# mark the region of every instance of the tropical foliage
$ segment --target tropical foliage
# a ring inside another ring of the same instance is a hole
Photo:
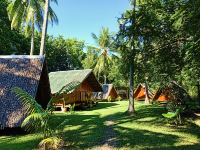
[[[61,37],[60,34],[58,37],[54,38],[53,35],[48,35],[47,33],[46,38],[45,46],[46,48],[44,52],[46,55],[47,62],[48,64],[48,71],[52,72],[53,71],[61,71],[68,70],[76,68],[77,69],[83,69],[81,61],[85,58],[85,54],[83,51],[84,46],[85,48],[84,41],[78,41],[77,38],[69,39],[70,38],[64,39],[62,35]],[[35,35],[36,39],[34,40],[39,44],[37,44],[35,49],[35,53],[39,53],[40,48],[41,32],[40,33],[36,32]]]
[[[30,48],[30,42],[29,44],[30,38],[26,37],[20,33],[16,30],[15,29],[11,30],[11,23],[7,14],[7,10],[6,9],[10,2],[10,0],[4,0],[0,1],[0,38],[0,55],[4,55],[19,54],[17,55],[21,54],[22,55],[29,52]]]
[[[99,80],[99,74],[103,73],[104,80],[104,84],[106,84],[106,82],[109,72],[110,67],[111,69],[112,62],[112,58],[110,54],[108,54],[114,51],[113,46],[113,37],[115,33],[111,32],[112,33],[109,33],[109,29],[102,28],[100,34],[100,35],[98,38],[93,32],[92,35],[93,38],[97,44],[99,48],[94,47],[90,46],[88,47],[90,51],[91,49],[96,52],[98,55],[98,57],[95,57],[95,55],[88,55],[84,63],[85,65],[86,70],[87,68],[88,67],[94,69],[94,70]],[[89,59],[92,58],[94,62],[93,63],[89,62],[89,64],[86,62],[88,58]],[[91,65],[91,66],[88,65],[92,64]]]
[[[28,36],[30,35],[30,30],[32,29],[31,47],[31,51],[30,54],[33,55],[34,45],[34,33],[35,25],[41,30],[42,25],[43,21],[43,16],[45,1],[43,0],[37,0],[39,1],[32,0],[28,1],[30,0],[22,1],[24,0],[14,0],[12,3],[11,2],[7,8],[9,16],[9,19],[12,20],[11,25],[11,29],[16,28],[14,29],[19,29],[21,32],[24,27],[25,24],[25,35]],[[49,8],[50,12],[48,18],[50,23],[51,22],[53,25],[53,22],[58,23],[58,19],[52,8]],[[55,0],[53,1],[57,3],[57,0]]]
[[[62,123],[55,127],[52,127],[49,122],[53,116],[54,115],[53,110],[54,112],[55,108],[52,102],[54,99],[54,103],[55,101],[61,93],[67,93],[77,87],[78,83],[70,83],[65,86],[62,87],[51,99],[48,103],[46,109],[43,109],[41,105],[30,95],[28,93],[17,87],[12,88],[12,89],[16,94],[16,96],[20,96],[19,97],[18,101],[22,104],[22,106],[26,107],[26,111],[24,113],[25,117],[26,117],[21,126],[23,128],[27,131],[30,132],[35,132],[39,134],[43,134],[43,141],[41,141],[40,145],[47,145],[43,143],[49,143],[55,147],[59,147],[58,146],[62,140],[62,132],[64,129],[66,125],[69,120],[65,119]]]

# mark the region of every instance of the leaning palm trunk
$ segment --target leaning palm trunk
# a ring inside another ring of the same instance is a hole
[[[48,17],[49,5],[49,0],[46,0],[45,7],[45,13],[43,27],[42,35],[41,44],[40,51],[40,55],[44,55],[43,54],[45,43],[45,41],[47,29],[47,25],[48,21],[47,23],[48,19],[47,21]]]
[[[30,55],[33,55],[34,47],[34,15],[32,18],[32,32],[31,45]]]

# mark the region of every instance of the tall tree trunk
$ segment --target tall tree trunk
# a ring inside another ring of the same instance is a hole
[[[104,84],[106,84],[106,75],[104,75]]]
[[[130,66],[130,87],[129,102],[129,106],[127,111],[125,112],[130,115],[132,114],[136,115],[136,113],[134,107],[134,91],[133,93],[134,89],[134,63],[135,55],[134,51],[135,49],[134,44],[135,46],[133,35],[131,38],[131,55],[132,57],[130,61],[131,61]],[[133,13],[135,10],[135,4],[136,0],[134,0],[133,3]],[[135,23],[135,18],[133,21],[132,19],[132,24]]]
[[[48,17],[49,5],[49,0],[46,0],[45,5],[45,13],[43,25],[42,37],[41,41],[40,54],[41,55],[43,55],[45,43],[46,36],[47,30]]]
[[[34,15],[32,18],[32,32],[31,45],[30,55],[33,55],[34,47]]]
[[[106,78],[107,72],[108,66],[107,68],[108,63],[106,58],[107,56],[106,52],[107,54],[107,52],[105,48],[104,49],[104,70],[105,68],[104,73],[104,84],[106,84]]]

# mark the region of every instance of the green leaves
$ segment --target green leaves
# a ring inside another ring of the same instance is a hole
[[[9,21],[8,14],[7,10],[6,10],[9,3],[6,1],[0,1],[0,28],[1,26],[0,33],[0,54],[3,55],[7,55],[16,54],[20,55],[27,54],[28,51],[29,53],[30,47],[30,38],[27,38],[25,37],[17,31],[15,29],[11,30],[11,22]]]
[[[44,111],[43,109],[32,96],[23,90],[17,87],[15,87],[11,89],[15,92],[16,96],[20,96],[19,97],[18,101],[24,106],[27,107],[27,112],[32,113],[30,114],[37,113],[43,113]]]
[[[69,112],[71,112],[71,114],[76,112],[74,111],[75,103],[72,105],[69,104]],[[72,112],[73,111],[75,112]]]
[[[70,83],[65,86],[64,86],[56,93],[54,97],[53,96],[49,102],[48,102],[46,110],[43,109],[31,95],[21,89],[16,87],[12,88],[18,98],[18,101],[26,108],[26,112],[24,117],[26,117],[21,126],[27,131],[29,132],[40,131],[37,133],[41,134],[41,132],[43,133],[43,137],[44,139],[50,136],[54,135],[55,136],[58,134],[59,137],[61,137],[60,134],[61,136],[60,132],[65,128],[65,126],[69,120],[67,119],[64,120],[61,124],[56,127],[52,127],[49,125],[49,121],[53,115],[53,111],[55,110],[52,103],[53,100],[57,100],[59,95],[62,93],[67,93],[75,89],[76,89],[79,84],[79,82],[72,82],[74,83]],[[75,102],[74,104],[71,108],[71,110],[73,110],[75,106]],[[45,141],[45,139],[41,144],[46,142],[49,140]]]
[[[59,149],[64,143],[65,142],[61,139],[56,137],[49,137],[51,138],[47,138],[43,140],[39,143],[39,147],[46,147],[55,149]]]
[[[189,62],[190,67],[198,66],[199,62],[197,58],[199,55],[199,42],[198,42],[200,33],[198,29],[200,26],[198,17],[200,14],[197,8],[200,6],[200,2],[193,0],[187,2],[185,1],[173,0],[165,1],[151,0],[153,1],[143,0],[141,1],[137,1],[137,6],[135,12],[131,12],[131,10],[128,10],[123,13],[122,17],[118,20],[120,24],[120,30],[117,35],[116,46],[121,50],[120,54],[124,60],[123,66],[125,74],[128,74],[131,60],[135,57],[134,62],[135,75],[142,80],[145,72],[151,75],[150,80],[153,81],[157,81],[162,79],[162,75],[161,77],[160,74],[165,73],[171,78],[175,79],[177,75],[181,74],[181,72]],[[130,49],[130,43],[131,37],[134,39],[135,45],[134,54],[129,53]],[[133,16],[135,16],[135,21],[136,22],[132,23]],[[192,69],[192,73],[193,71],[196,69]],[[195,59],[197,61],[192,61]]]

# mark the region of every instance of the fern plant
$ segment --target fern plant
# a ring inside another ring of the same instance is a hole
[[[60,124],[56,127],[51,127],[50,125],[50,121],[51,119],[54,115],[53,111],[55,110],[55,105],[52,104],[53,99],[55,103],[55,101],[61,93],[67,93],[72,90],[73,90],[78,87],[78,82],[68,83],[67,85],[62,87],[50,100],[47,105],[47,109],[43,109],[40,104],[38,104],[36,100],[29,94],[21,89],[17,87],[11,89],[15,92],[16,96],[19,96],[18,100],[22,105],[22,106],[26,107],[26,111],[24,113],[25,120],[23,122],[21,126],[23,128],[27,131],[31,133],[31,132],[35,132],[39,134],[43,134],[43,139],[39,145],[46,145],[50,144],[51,146],[53,142],[54,147],[58,146],[58,143],[61,143],[62,136],[62,132],[65,127],[65,126],[69,120],[67,119],[66,119]]]

